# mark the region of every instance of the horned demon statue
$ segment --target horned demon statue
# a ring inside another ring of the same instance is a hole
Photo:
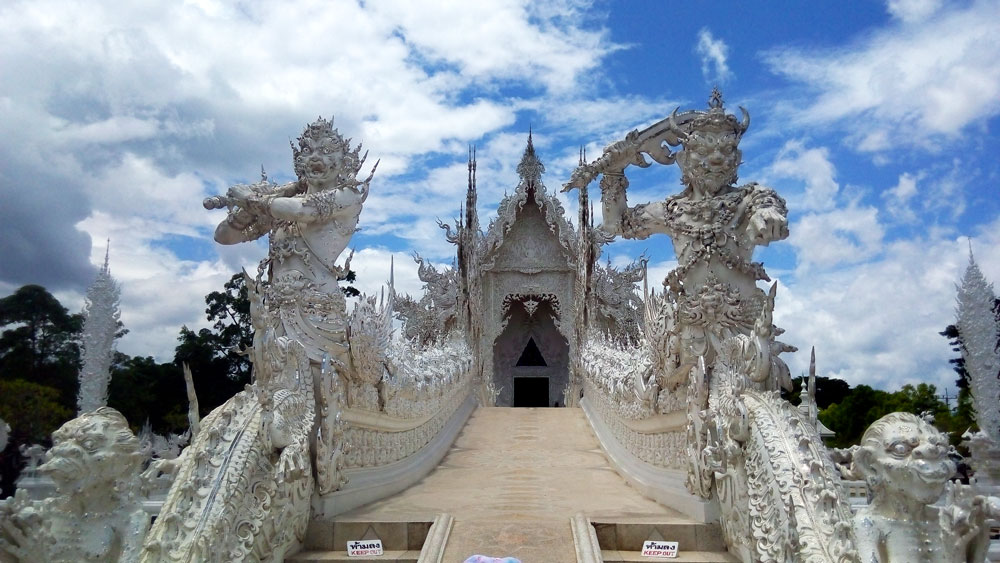
[[[661,295],[647,291],[642,349],[615,356],[640,369],[631,370],[633,386],[614,375],[627,372],[602,359],[602,344],[592,341],[584,356],[593,397],[584,396],[584,407],[621,420],[666,420],[656,415],[687,410],[684,428],[664,427],[656,436],[668,453],[647,455],[644,434],[619,430],[619,442],[640,461],[673,469],[687,463],[685,487],[704,507],[717,503],[722,531],[730,551],[744,561],[817,561],[856,562],[848,506],[814,423],[779,395],[779,388],[791,386],[787,366],[777,355],[795,349],[775,339],[783,332],[772,324],[777,283],[766,294],[756,283],[769,280],[762,265],[751,260],[755,247],[788,237],[787,211],[783,199],[772,190],[754,183],[735,185],[742,152],[737,147],[751,120],[744,108],[740,118],[725,112],[720,92],[714,90],[706,110],[674,111],[669,117],[641,131],[635,130],[606,148],[599,159],[578,167],[564,189],[583,188],[600,174],[604,222],[601,227],[608,235],[644,239],[656,233],[670,236],[679,265],[667,275]],[[626,167],[648,167],[656,163],[679,165],[683,190],[660,201],[628,206]],[[623,390],[615,395],[601,390]]]
[[[713,90],[706,112],[694,110],[673,114],[643,131],[633,130],[624,139],[606,147],[601,157],[576,169],[563,191],[584,187],[600,174],[604,223],[601,228],[610,235],[644,239],[655,233],[667,234],[672,240],[679,265],[664,280],[671,335],[668,354],[672,359],[659,381],[649,383],[660,388],[673,388],[683,384],[699,356],[711,367],[722,341],[738,334],[750,335],[768,297],[755,285],[758,280],[770,281],[761,264],[750,261],[755,247],[788,237],[787,212],[784,200],[771,189],[752,183],[736,187],[737,171],[742,155],[737,145],[751,123],[748,112],[741,107],[742,119],[725,112],[720,91]],[[661,201],[628,206],[626,169],[630,164],[643,168],[651,165],[646,156],[661,164],[679,164],[684,190]],[[789,384],[787,370],[779,360],[777,378],[783,384]],[[774,341],[771,357],[793,348]],[[673,153],[669,147],[683,146]]]
[[[356,359],[371,350],[352,350],[350,335],[352,325],[339,284],[348,269],[335,264],[354,233],[372,176],[360,181],[357,177],[365,158],[323,118],[307,126],[292,149],[297,180],[280,186],[263,177],[257,184],[232,186],[225,195],[206,199],[205,208],[228,208],[228,215],[214,232],[217,243],[235,244],[269,235],[269,252],[255,277],[246,276],[255,333],[252,351],[253,383],[206,417],[194,443],[187,449],[175,482],[148,537],[141,556],[142,562],[217,560],[281,561],[301,545],[310,514],[310,499],[314,490],[324,493],[336,490],[343,484],[343,432],[340,414],[353,389],[355,397],[378,394],[373,385],[357,381]]]
[[[341,268],[336,262],[354,234],[377,162],[365,180],[356,179],[368,154],[360,155],[361,145],[353,148],[327,120],[321,118],[306,127],[296,146],[292,146],[297,181],[282,185],[273,184],[265,177],[257,184],[232,186],[225,197],[207,199],[206,207],[229,207],[229,215],[216,229],[215,240],[223,244],[236,244],[270,234],[270,255],[260,266],[261,274],[268,269],[271,279],[264,290],[268,307],[276,318],[276,335],[288,337],[304,345],[316,378],[325,357],[342,374],[351,363],[347,334],[349,321],[345,300],[337,282],[347,274],[350,260]],[[316,397],[320,407],[315,445],[317,459],[338,458],[334,437],[338,434],[336,413],[341,396],[349,399],[351,395],[337,378],[317,382]],[[334,467],[317,463],[317,483],[321,493],[337,490],[341,478]],[[365,389],[353,395],[371,395],[375,389]]]

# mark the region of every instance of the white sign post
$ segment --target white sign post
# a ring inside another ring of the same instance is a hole
[[[351,541],[347,542],[347,551],[349,557],[371,556],[379,556],[384,554],[381,539],[374,539],[372,540],[365,540]]]
[[[641,555],[645,557],[676,558],[678,553],[678,542],[666,542],[660,541],[646,540],[643,545]]]

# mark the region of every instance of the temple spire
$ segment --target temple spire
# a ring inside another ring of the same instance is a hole
[[[537,158],[533,144],[533,133],[529,128],[529,133],[525,150],[517,169],[518,174],[522,181],[531,184],[540,182],[541,176],[544,172],[544,166],[538,158]]]
[[[106,251],[104,263],[102,268],[102,272],[106,274],[110,274],[109,265],[110,240],[108,237],[106,244]],[[971,253],[971,244],[970,246],[970,255]]]
[[[996,351],[996,344],[1000,334],[1000,321],[994,309],[997,301],[993,285],[986,279],[974,258],[970,239],[969,262],[958,289],[955,327],[958,331],[965,368],[969,375],[969,385],[975,409],[976,422],[984,436],[995,446],[1000,443],[1000,380],[996,377],[1000,369],[1000,358]],[[974,462],[980,457],[973,451]]]
[[[114,340],[119,328],[120,312],[119,308],[120,288],[110,273],[109,262],[110,241],[108,241],[104,263],[95,280],[87,290],[84,311],[84,324],[81,336],[82,352],[82,366],[79,373],[78,414],[89,412],[107,404],[107,395],[110,378],[110,369],[114,352]]]
[[[476,151],[475,145],[471,145],[469,150],[468,173],[468,186],[464,212],[465,218],[465,227],[473,233],[478,232],[479,226],[477,208],[477,196],[476,173],[477,168]]]

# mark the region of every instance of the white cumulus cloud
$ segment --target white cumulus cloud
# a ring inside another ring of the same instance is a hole
[[[694,50],[701,59],[701,65],[703,76],[706,82],[717,84],[725,83],[732,75],[727,62],[729,47],[722,39],[716,39],[708,28],[702,28],[698,33],[698,41]]]
[[[774,322],[789,330],[781,339],[799,347],[799,353],[784,356],[795,374],[804,374],[808,368],[808,348],[817,346],[818,374],[844,379],[854,386],[862,383],[885,389],[895,389],[906,383],[933,382],[941,392],[946,387],[953,390],[956,376],[947,360],[956,356],[947,340],[938,334],[954,321],[956,288],[967,263],[968,238],[952,237],[933,232],[924,237],[890,242],[878,257],[843,267],[806,275],[797,274],[792,282],[779,290]],[[991,280],[1000,279],[996,261],[1000,256],[1000,222],[995,221],[978,231],[972,242],[979,264],[991,264],[983,273]]]
[[[887,3],[887,9],[892,16],[906,22],[914,22],[923,20],[934,14],[942,4],[942,0],[889,0]]]
[[[833,207],[839,190],[839,185],[836,180],[836,170],[829,157],[829,150],[825,147],[807,147],[804,141],[795,139],[786,142],[778,153],[770,167],[765,173],[774,178],[795,180],[804,184],[804,190],[783,192],[790,206],[804,210],[825,210]]]
[[[866,261],[873,258],[881,251],[885,231],[878,218],[878,212],[875,207],[859,205],[852,202],[849,206],[825,212],[809,213],[803,216],[790,227],[791,233],[788,240],[795,249],[798,259],[798,269],[801,276],[812,270],[828,271],[842,266]]]
[[[777,49],[767,53],[766,59],[774,71],[801,85],[813,102],[795,116],[802,120],[835,124],[846,128],[853,144],[866,151],[886,151],[896,146],[932,146],[932,141],[939,138],[954,139],[966,128],[1000,113],[1000,37],[995,23],[1000,20],[1000,3],[984,0],[941,8],[931,17],[917,16],[930,13],[932,3],[890,2],[890,11],[901,18],[899,25],[881,29],[852,44],[835,49],[812,51],[798,47]]]

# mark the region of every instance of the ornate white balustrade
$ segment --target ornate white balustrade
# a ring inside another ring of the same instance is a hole
[[[668,414],[651,416],[647,418],[633,419],[622,418],[617,404],[588,378],[584,383],[585,396],[587,400],[589,414],[599,417],[619,445],[636,458],[655,467],[672,470],[685,471],[687,466],[685,426],[686,420],[684,411],[675,411]]]
[[[686,386],[661,391],[647,385],[653,368],[648,342],[645,338],[634,344],[625,344],[591,333],[581,353],[581,362],[584,396],[581,405],[605,451],[621,476],[645,495],[701,521],[712,521],[718,518],[718,505],[689,493],[685,485],[690,457],[687,448]]]
[[[321,518],[327,518],[403,490],[420,479],[435,467],[444,456],[476,405],[472,355],[464,341],[453,339],[423,347],[410,342],[396,342],[389,349],[384,380],[384,405],[381,411],[345,407],[340,413],[341,429],[343,433],[343,483],[338,490],[314,498],[314,514]]]

